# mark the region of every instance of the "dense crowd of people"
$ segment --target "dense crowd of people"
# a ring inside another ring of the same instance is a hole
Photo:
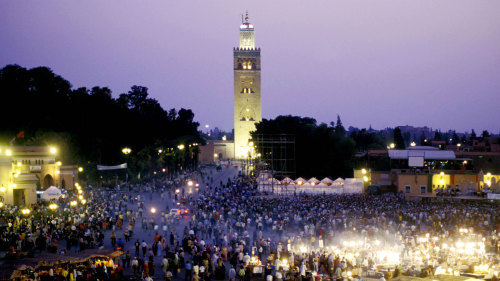
[[[124,275],[143,280],[155,279],[196,281],[225,280],[251,280],[258,277],[269,281],[296,280],[332,280],[372,278],[389,278],[403,274],[423,277],[436,274],[484,274],[495,279],[498,265],[498,228],[500,224],[499,205],[486,201],[406,201],[393,194],[375,196],[362,194],[346,195],[313,195],[278,196],[258,193],[253,177],[238,177],[226,182],[215,182],[212,172],[196,176],[201,185],[196,192],[185,187],[167,186],[163,183],[133,186],[129,189],[113,190],[90,189],[86,191],[87,204],[74,207],[61,200],[59,212],[48,209],[44,204],[36,204],[29,215],[23,215],[16,207],[6,206],[1,212],[7,224],[1,236],[1,247],[13,256],[26,252],[33,255],[40,252],[50,251],[62,254],[83,249],[105,247],[105,239],[110,239],[112,248],[124,251],[115,267],[123,267]],[[145,203],[159,197],[165,204],[155,216]],[[171,212],[169,206],[177,210],[183,208],[187,213]],[[137,235],[139,226],[142,236]]]

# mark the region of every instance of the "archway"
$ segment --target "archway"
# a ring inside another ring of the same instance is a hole
[[[54,181],[51,175],[47,174],[44,178],[42,187],[44,188],[42,189],[47,189],[49,187],[54,185]]]

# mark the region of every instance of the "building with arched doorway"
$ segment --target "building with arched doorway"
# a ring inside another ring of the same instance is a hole
[[[63,166],[61,162],[56,160],[57,154],[57,148],[46,146],[9,146],[7,147],[0,147],[0,201],[6,204],[21,205],[29,205],[37,202],[37,192],[39,193],[51,186],[56,186],[62,188],[72,189],[75,183],[78,179],[78,170],[76,166]]]

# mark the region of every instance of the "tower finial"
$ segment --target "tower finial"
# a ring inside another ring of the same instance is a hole
[[[245,23],[248,24],[249,23],[248,10],[246,12]]]

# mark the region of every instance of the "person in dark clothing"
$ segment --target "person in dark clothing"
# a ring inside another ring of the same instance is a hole
[[[139,256],[140,252],[140,244],[139,240],[136,240],[135,244],[134,242],[135,248],[135,255],[138,256]]]
[[[185,264],[185,281],[191,281],[192,279],[192,266],[190,262],[191,261],[187,261]]]
[[[250,267],[248,265],[245,270],[244,281],[251,281],[252,277],[252,271]]]

